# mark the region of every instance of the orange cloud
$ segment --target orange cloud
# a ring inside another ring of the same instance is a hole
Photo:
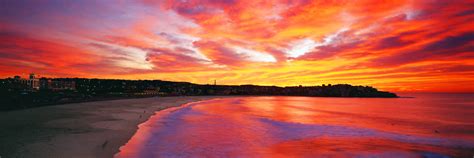
[[[384,90],[401,91],[473,92],[474,64],[474,31],[472,1],[377,1],[371,0],[355,1],[300,1],[276,0],[266,1],[244,0],[230,0],[148,1],[132,2],[122,1],[113,4],[93,1],[85,1],[79,4],[72,2],[52,2],[37,3],[33,9],[27,9],[32,3],[8,1],[0,8],[0,65],[2,77],[32,72],[61,77],[86,77],[140,79],[159,79],[210,83],[216,78],[220,84],[307,85],[345,83],[375,86]]]

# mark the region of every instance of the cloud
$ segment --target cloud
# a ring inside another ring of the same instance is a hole
[[[310,85],[329,83],[345,83],[373,85],[385,90],[416,91],[450,91],[450,79],[463,84],[472,81],[474,73],[471,67],[474,61],[473,52],[472,11],[472,1],[382,1],[362,0],[349,3],[344,1],[311,1],[301,0],[293,1],[279,0],[271,1],[237,0],[137,1],[121,1],[111,2],[86,0],[80,2],[58,1],[20,1],[6,0],[0,7],[0,65],[2,77],[33,71],[56,76],[143,79],[165,79],[208,83],[209,78],[218,78],[223,84]],[[474,91],[474,87],[466,87],[452,91]]]
[[[233,47],[234,51],[245,59],[250,61],[257,62],[276,62],[276,58],[275,58],[271,55],[267,53],[257,51],[240,47]]]
[[[139,48],[127,46],[118,45],[109,43],[99,42],[95,42],[97,43],[91,43],[90,45],[96,48],[98,48],[98,51],[101,51],[103,55],[107,58],[113,58],[114,64],[121,67],[133,69],[138,69],[149,70],[153,69],[153,65],[146,60],[147,52]]]
[[[290,43],[290,47],[287,51],[286,49],[287,56],[291,58],[295,58],[305,54],[311,51],[316,47],[320,45],[311,39],[307,38],[300,40]]]
[[[205,68],[209,62],[205,60],[200,60],[183,54],[175,51],[189,51],[191,50],[181,49],[177,50],[155,49],[150,49],[148,54],[146,60],[154,65],[155,69],[153,69],[157,72],[183,72],[196,71],[200,69],[205,69]]]
[[[418,49],[408,51],[404,51],[393,55],[379,58],[373,61],[377,65],[382,65],[386,66],[395,65],[399,65],[411,63],[419,61],[430,60],[440,60],[444,58],[456,55],[462,53],[470,53],[474,52],[474,46],[468,44],[474,41],[474,32],[466,32],[468,33],[463,33],[459,35],[452,36],[448,36],[436,41],[427,44]]]
[[[241,56],[237,53],[232,50],[232,49],[228,48],[217,42],[213,41],[201,41],[203,40],[194,42],[194,46],[198,47],[201,52],[206,56],[214,63],[220,65],[236,66],[239,65],[243,64],[243,61],[240,60]]]
[[[433,52],[440,53],[447,53],[452,52],[450,53],[465,52],[470,52],[474,51],[474,45],[468,45],[474,41],[474,32],[466,32],[468,33],[463,33],[459,35],[451,36],[449,36],[441,40],[431,43],[424,47],[421,51]],[[460,50],[458,49],[456,48],[460,48]]]
[[[380,50],[394,48],[398,48],[403,47],[410,44],[410,43],[414,43],[410,41],[405,41],[401,39],[400,40],[400,36],[389,36],[391,37],[386,37],[380,40],[373,48],[373,50]]]
[[[57,43],[56,41],[48,41],[31,37],[22,33],[12,32],[0,32],[0,39],[2,42],[0,45],[0,63],[5,69],[2,70],[12,70],[20,72],[29,71],[41,72],[51,74],[56,74],[77,73],[81,70],[71,71],[70,65],[82,63],[93,63],[97,60],[98,56],[87,52],[86,50],[77,48],[73,45],[69,45],[61,43]]]

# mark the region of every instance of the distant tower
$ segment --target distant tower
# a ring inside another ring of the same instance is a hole
[[[214,85],[217,85],[216,80],[214,80]]]
[[[29,88],[36,90],[40,89],[39,88],[39,79],[37,78],[36,77],[34,73],[31,73],[29,76],[29,80],[27,82],[27,86],[28,84]]]

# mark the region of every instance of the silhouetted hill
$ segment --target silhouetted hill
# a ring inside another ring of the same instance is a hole
[[[124,80],[102,79],[70,78],[43,78],[36,80],[37,84],[32,84],[25,79],[13,78],[0,80],[0,92],[1,96],[0,103],[0,110],[8,110],[25,108],[56,104],[111,99],[159,96],[183,96],[230,95],[273,96],[301,96],[324,97],[370,97],[391,98],[398,97],[395,93],[379,91],[373,87],[365,86],[354,86],[345,84],[314,86],[298,86],[290,87],[268,86],[246,85],[208,85],[196,84],[185,82],[176,82],[156,80]]]

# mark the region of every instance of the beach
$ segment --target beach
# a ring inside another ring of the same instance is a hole
[[[93,157],[105,158],[110,157],[124,158],[145,157],[318,157],[435,157],[470,157],[474,148],[474,130],[472,105],[473,101],[471,94],[461,95],[439,94],[420,95],[409,98],[334,98],[312,97],[261,96],[229,97],[218,96],[174,97],[160,97],[103,101],[68,104],[6,112],[0,112],[0,158],[23,157],[45,158],[56,157],[86,158]]]
[[[132,136],[136,131],[139,124],[144,122],[157,111],[172,107],[179,106],[186,103],[212,99],[222,97],[212,96],[197,96],[193,97],[159,97],[89,102],[68,104],[27,109],[14,111],[0,112],[0,157],[4,158],[17,157],[33,157],[37,158],[50,157],[113,157],[119,150]]]

